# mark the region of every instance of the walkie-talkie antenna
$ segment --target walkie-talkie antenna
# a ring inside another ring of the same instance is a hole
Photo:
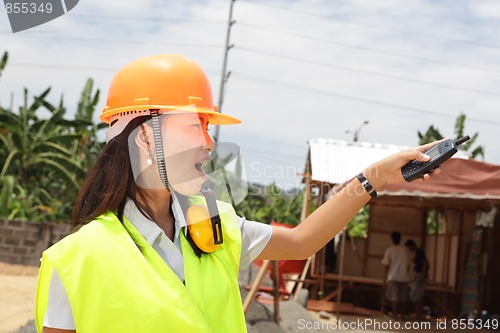
[[[467,135],[463,137],[459,139],[458,139],[455,141],[456,145],[460,145],[465,142],[471,139],[470,138],[470,137],[471,136]]]

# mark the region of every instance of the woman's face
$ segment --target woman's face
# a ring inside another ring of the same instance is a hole
[[[202,165],[210,160],[209,152],[215,150],[215,145],[208,133],[208,116],[202,114],[192,113],[186,114],[176,114],[165,117],[162,121],[162,135],[168,181],[175,190],[184,195],[192,195],[198,193],[207,176],[201,169]]]

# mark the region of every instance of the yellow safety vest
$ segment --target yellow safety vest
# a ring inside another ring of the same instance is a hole
[[[68,236],[43,252],[37,291],[36,310],[36,329],[41,332],[47,307],[49,286],[53,269],[57,271],[67,292],[72,311],[77,333],[105,333],[208,332],[246,332],[246,327],[239,287],[237,281],[241,247],[241,234],[234,209],[229,205],[218,202],[222,220],[224,242],[218,250],[210,254],[203,254],[200,259],[194,252],[181,231],[181,245],[184,261],[185,285],[147,242],[131,222],[124,217],[122,225],[114,213],[108,212],[84,226],[77,232]]]

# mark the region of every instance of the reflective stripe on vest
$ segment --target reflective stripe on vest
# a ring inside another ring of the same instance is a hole
[[[143,332],[247,332],[237,278],[241,247],[241,234],[235,213],[230,205],[218,203],[222,218],[224,243],[217,251],[197,257],[181,231],[181,246],[184,260],[185,286],[125,216],[123,225],[111,211],[104,214],[75,233],[66,237],[43,253],[37,291],[36,313],[37,329],[41,332],[46,310],[51,276],[54,268],[59,275],[68,295],[76,327],[78,333],[118,332],[122,333]]]

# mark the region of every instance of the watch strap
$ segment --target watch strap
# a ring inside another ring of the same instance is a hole
[[[365,190],[367,191],[369,195],[373,198],[377,197],[377,193],[375,189],[371,183],[366,179],[362,173],[361,173],[356,176]]]

